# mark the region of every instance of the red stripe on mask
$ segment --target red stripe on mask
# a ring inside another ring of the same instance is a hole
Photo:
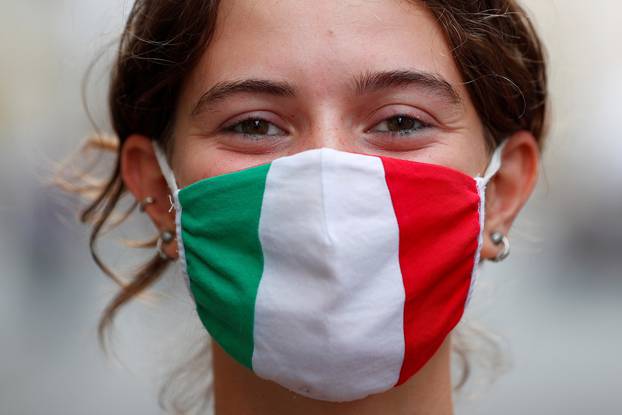
[[[462,317],[471,279],[480,228],[479,221],[479,197],[475,180],[471,177],[456,170],[436,165],[402,160],[393,158],[381,157],[385,171],[386,178],[399,228],[399,259],[405,292],[404,321],[405,354],[397,386],[405,382],[430,359]]]

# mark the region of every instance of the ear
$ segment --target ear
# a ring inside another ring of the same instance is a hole
[[[121,176],[126,186],[139,203],[147,197],[154,197],[154,203],[145,205],[145,212],[151,219],[159,232],[168,231],[175,233],[175,214],[171,207],[171,203],[169,199],[170,191],[162,174],[156,158],[151,139],[144,136],[135,134],[128,137],[123,144],[121,152]],[[169,257],[175,258],[177,255],[175,243],[163,244],[163,249]]]
[[[495,246],[491,239],[491,233],[500,232],[507,236],[512,225],[519,212],[527,201],[533,190],[537,181],[539,168],[539,148],[533,135],[527,131],[519,131],[509,137],[502,154],[502,164],[496,175],[489,182],[486,190],[484,240],[481,255],[481,259],[492,259],[502,250],[502,246]]]

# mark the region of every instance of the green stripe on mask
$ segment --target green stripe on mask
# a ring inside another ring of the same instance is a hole
[[[263,271],[264,261],[258,232],[260,215],[266,180],[270,164],[265,164],[236,172],[204,179],[179,191],[179,200],[181,207],[182,236],[191,290],[196,300],[198,314],[203,324],[217,343],[240,363],[252,369],[254,313],[257,290]]]

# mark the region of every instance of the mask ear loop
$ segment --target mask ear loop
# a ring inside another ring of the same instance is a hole
[[[179,189],[173,172],[169,165],[164,151],[158,143],[154,140],[152,142],[156,158],[160,167],[162,173],[172,194],[172,201],[171,206],[175,208],[176,213],[175,214],[176,236],[179,259],[186,286],[191,297],[194,298],[194,295],[191,290],[190,281],[187,271],[185,252],[182,235],[181,218],[182,208],[179,199]]]
[[[165,155],[164,151],[158,143],[154,139],[152,142],[156,158],[160,167],[162,173],[174,198],[175,198],[179,190],[172,170],[169,165]]]
[[[474,260],[474,266],[472,272],[470,285],[465,304],[465,308],[468,306],[473,292],[477,284],[477,275],[483,264],[484,263],[480,263],[480,256],[483,243],[483,235],[485,216],[485,192],[486,186],[489,181],[498,171],[501,166],[501,162],[503,149],[508,139],[504,139],[495,150],[482,176],[477,176],[475,179],[480,200],[480,204],[478,209],[479,213],[480,233],[478,239],[478,245]]]
[[[507,142],[505,138],[495,150],[484,173],[481,177],[481,181],[485,184],[488,183],[491,178],[497,173],[501,165],[502,153],[503,149]]]

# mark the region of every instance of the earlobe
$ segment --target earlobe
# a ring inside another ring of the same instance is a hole
[[[174,213],[170,208],[171,204],[169,198],[170,193],[155,156],[151,138],[136,134],[128,137],[123,144],[121,152],[121,176],[127,188],[141,204],[145,213],[151,218],[160,234],[166,231],[175,231]],[[168,256],[173,257],[173,249],[169,247],[166,251]]]
[[[518,214],[529,198],[537,182],[539,167],[539,149],[535,138],[530,132],[522,130],[515,133],[508,138],[502,154],[502,163],[499,170],[489,183],[486,192],[486,220],[484,230],[484,242],[481,254],[481,259],[494,259],[504,249],[498,235],[494,241],[492,236],[496,231],[507,237],[513,223]]]

